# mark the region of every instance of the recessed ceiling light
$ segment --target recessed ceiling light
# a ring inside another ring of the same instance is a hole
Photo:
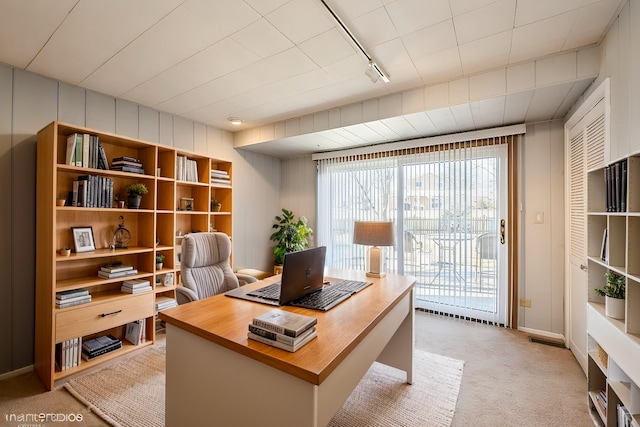
[[[229,117],[228,120],[229,120],[231,124],[235,125],[239,125],[243,123],[243,120],[239,118],[231,117]]]

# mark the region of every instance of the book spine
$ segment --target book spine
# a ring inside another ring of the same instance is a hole
[[[89,291],[87,290],[79,290],[72,293],[58,294],[56,295],[56,299],[59,300],[63,300],[76,297],[82,296],[89,295]]]
[[[279,348],[285,350],[293,352],[294,350],[293,346],[280,342],[266,338],[260,335],[256,334],[252,332],[248,332],[248,337],[253,340]]]
[[[278,341],[284,344],[293,346],[295,342],[296,338],[289,336],[273,332],[260,327],[259,326],[250,324],[249,329],[252,333],[263,336],[268,339]]]
[[[278,325],[274,325],[260,320],[258,319],[254,319],[253,322],[254,325],[261,327],[267,330],[292,337],[296,337],[296,331],[291,330]]]
[[[82,355],[82,357],[86,360],[90,360],[94,358],[110,352],[121,348],[122,344],[119,340],[119,342],[102,349],[91,352],[87,352],[83,350]]]

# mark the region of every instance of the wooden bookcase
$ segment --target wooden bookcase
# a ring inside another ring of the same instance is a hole
[[[626,176],[627,190],[623,198],[626,203],[624,211],[617,212],[607,210],[606,169],[601,167],[587,172],[587,222],[588,290],[587,325],[588,339],[588,395],[590,407],[597,413],[597,418],[606,426],[618,426],[618,405],[624,405],[633,417],[633,426],[640,427],[640,155],[626,158],[627,166]],[[604,297],[597,295],[594,289],[603,287],[605,283],[605,273],[610,270],[623,275],[626,279],[625,319],[618,320],[605,315]],[[606,405],[598,404],[599,394],[605,398]],[[603,238],[606,231],[606,245]]]
[[[36,303],[35,371],[48,390],[54,389],[55,381],[151,344],[155,341],[156,298],[161,295],[175,298],[175,288],[180,285],[178,256],[183,235],[190,232],[216,230],[232,235],[232,210],[231,163],[168,147],[53,121],[38,133],[37,146]],[[116,202],[110,207],[77,207],[69,205],[73,182],[83,175],[93,175],[113,180],[113,196],[126,201],[126,185],[133,183],[144,183],[150,192],[143,197],[140,209],[119,208]],[[139,159],[144,167],[144,174],[66,165],[67,137],[75,133],[97,135],[110,165],[113,158],[124,156]],[[57,370],[55,360],[56,344],[69,339],[80,337],[84,340],[109,333],[122,340],[122,348],[64,370]],[[91,226],[96,250],[63,256],[58,252],[61,247],[74,247],[71,228]],[[92,298],[91,302],[66,308],[56,308],[56,292],[81,288],[88,289]],[[101,266],[116,262],[133,265],[138,274],[124,278],[103,279],[96,274]],[[146,341],[137,346],[125,340],[125,324],[143,319]],[[153,290],[132,294],[121,292],[122,281],[133,278],[149,280]],[[113,237],[122,217],[131,237],[126,249],[113,249]],[[192,183],[177,175],[179,156],[191,160],[198,166]],[[226,171],[230,183],[211,183],[210,174],[211,169]],[[155,258],[157,254],[165,255],[163,268],[156,271]],[[218,212],[211,212],[212,198],[222,202],[222,209]],[[182,210],[182,198],[192,199],[190,210]],[[163,279],[168,275],[173,275],[173,284],[166,286]],[[68,199],[64,206],[55,205],[58,198]]]

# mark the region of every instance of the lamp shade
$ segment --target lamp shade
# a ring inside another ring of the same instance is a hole
[[[353,243],[357,244],[375,246],[393,246],[395,239],[395,231],[393,226],[393,222],[377,222],[355,221],[354,226],[353,239]]]

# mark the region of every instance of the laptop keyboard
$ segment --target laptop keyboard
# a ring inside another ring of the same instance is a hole
[[[278,301],[280,297],[281,282],[276,282],[274,283],[247,293],[249,295],[257,297],[271,300]]]
[[[312,293],[301,297],[292,302],[291,305],[320,310],[325,311],[343,301],[353,294],[360,291],[373,283],[371,282],[348,280],[341,280]],[[261,288],[257,289],[248,293],[249,295],[269,300],[278,301],[280,297],[281,285],[279,281]]]
[[[359,281],[349,280],[342,280],[331,284],[330,287],[354,293],[356,293],[360,291],[368,286],[372,284],[372,282]]]
[[[351,296],[353,292],[338,289],[331,286],[326,286],[319,290],[301,297],[291,302],[291,305],[325,311],[343,301]]]

